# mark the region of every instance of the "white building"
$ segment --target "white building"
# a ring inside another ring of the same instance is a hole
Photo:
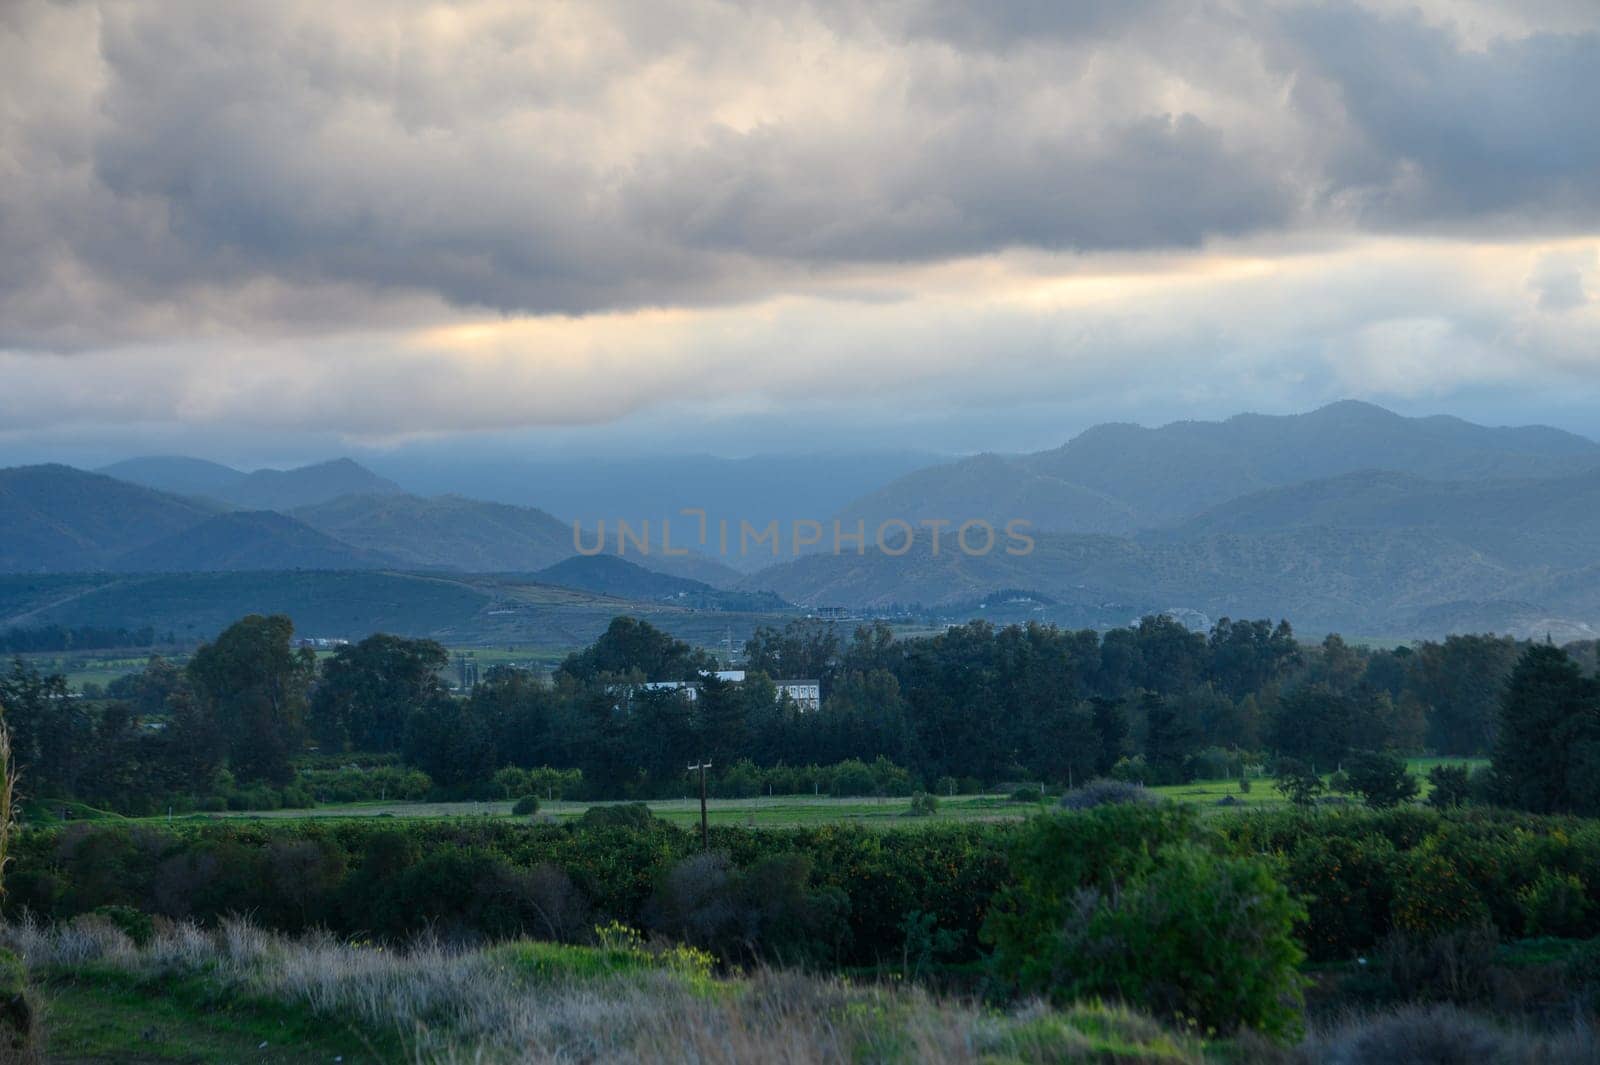
[[[777,680],[773,682],[781,695],[790,698],[802,712],[816,711],[820,706],[820,685],[817,679],[801,679],[799,680]]]
[[[820,682],[815,679],[791,679],[773,681],[780,697],[787,696],[803,712],[816,711],[820,706]],[[694,681],[667,680],[645,682],[633,687],[633,691],[679,691],[691,702],[697,700],[702,682]],[[745,671],[739,670],[717,671],[715,676],[724,682],[741,683],[745,681]]]

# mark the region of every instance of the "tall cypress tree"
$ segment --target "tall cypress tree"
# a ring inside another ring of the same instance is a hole
[[[1578,775],[1573,759],[1586,750],[1600,733],[1600,691],[1563,649],[1548,645],[1534,645],[1524,652],[1514,669],[1501,698],[1498,736],[1493,761],[1495,787],[1501,801],[1526,810],[1543,813],[1572,811],[1579,804],[1572,789]]]

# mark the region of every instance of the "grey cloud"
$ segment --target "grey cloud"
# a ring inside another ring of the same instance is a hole
[[[1349,182],[1331,189],[1367,223],[1376,227],[1428,223],[1454,226],[1511,224],[1523,230],[1600,223],[1600,109],[1600,32],[1536,33],[1517,39],[1495,39],[1482,51],[1468,46],[1446,27],[1425,23],[1415,15],[1384,17],[1350,5],[1297,10],[1284,19],[1302,71],[1329,79],[1339,95],[1353,140],[1334,146]]]
[[[1376,230],[1434,224],[1510,228],[1596,220],[1600,207],[1600,37],[1580,32],[1501,40],[1476,53],[1439,26],[1352,9],[1240,6],[1213,0],[968,5],[942,0],[870,5],[826,0],[796,6],[626,3],[576,7],[582,27],[537,24],[526,9],[460,5],[435,13],[460,25],[422,33],[416,8],[365,0],[336,4],[56,4],[19,0],[0,15],[0,349],[68,349],[234,330],[248,335],[395,326],[461,307],[534,314],[726,303],[807,289],[833,273],[1023,249],[1132,251],[1198,247],[1209,240],[1350,224]],[[860,77],[843,101],[832,98],[828,62]],[[774,105],[760,95],[770,79],[803,96]],[[741,92],[751,96],[744,122],[716,110]],[[812,64],[814,81],[795,77],[787,62]]]

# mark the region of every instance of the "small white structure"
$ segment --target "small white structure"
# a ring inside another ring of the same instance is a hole
[[[790,679],[773,681],[780,697],[786,696],[803,712],[816,711],[820,706],[820,682],[815,679]],[[635,692],[681,692],[686,700],[693,702],[699,698],[702,681],[662,680],[645,682],[631,686],[628,690]],[[746,677],[745,670],[728,670],[715,673],[717,679],[730,683],[743,683]]]
[[[797,679],[795,680],[777,680],[773,682],[781,696],[786,696],[793,701],[802,712],[816,711],[820,706],[820,685],[817,679]]]

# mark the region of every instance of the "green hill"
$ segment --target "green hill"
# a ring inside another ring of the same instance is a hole
[[[362,569],[394,566],[397,560],[379,552],[353,547],[290,517],[271,511],[238,511],[217,515],[168,537],[120,556],[111,568],[124,572],[200,572],[224,570]]]
[[[59,464],[0,469],[0,572],[84,571],[105,567],[124,554],[166,538],[208,519],[216,512],[214,507]]]
[[[311,527],[351,545],[391,557],[408,566],[441,567],[465,572],[528,571],[540,570],[572,554],[572,527],[541,510],[449,496],[426,498],[405,494],[351,495],[292,511],[293,516]]]

